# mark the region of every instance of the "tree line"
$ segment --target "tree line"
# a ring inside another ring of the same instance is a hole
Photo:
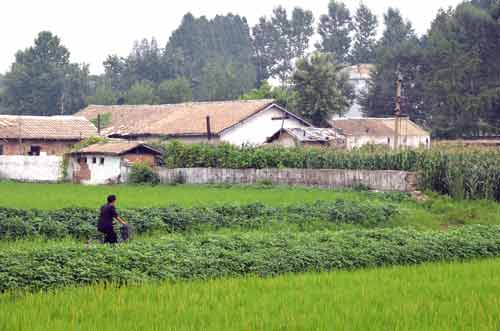
[[[90,75],[87,64],[70,63],[70,53],[58,37],[45,30],[38,35],[33,46],[18,52],[10,69],[0,80],[0,113],[36,115],[71,114],[89,104],[159,104],[195,101],[272,98],[319,126],[327,126],[331,115],[344,115],[356,97],[367,116],[390,116],[394,113],[395,81],[398,74],[403,76],[403,112],[432,131],[435,135],[444,137],[473,136],[498,133],[500,125],[500,5],[497,0],[471,0],[438,13],[427,33],[419,37],[398,9],[390,8],[383,14],[383,22],[363,3],[353,13],[342,1],[330,0],[324,14],[315,20],[312,11],[298,7],[289,12],[283,7],[276,7],[269,16],[262,17],[251,27],[243,16],[230,14],[217,16],[211,19],[185,14],[180,25],[171,35],[165,46],[161,47],[154,38],[135,42],[129,56],[109,55],[103,63],[105,70],[102,75]],[[375,65],[367,92],[356,96],[342,68],[359,63],[371,63]],[[315,33],[319,37],[316,45],[311,45]],[[279,81],[275,88],[268,82],[272,79]],[[384,32],[379,36],[377,32],[382,22]]]

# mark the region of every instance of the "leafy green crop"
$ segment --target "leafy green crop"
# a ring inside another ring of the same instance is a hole
[[[430,150],[402,150],[396,151],[367,148],[349,151],[315,148],[249,147],[241,148],[227,144],[183,144],[174,142],[160,146],[164,149],[166,166],[172,168],[183,168],[202,167],[242,169],[251,168],[288,168],[394,170],[415,171],[419,173],[420,184],[421,188],[444,194],[448,194],[455,198],[500,200],[500,149],[444,149],[440,147]]]
[[[226,228],[257,229],[278,224],[286,224],[295,229],[303,230],[318,220],[316,229],[328,228],[329,225],[350,224],[368,227],[386,223],[394,215],[398,212],[397,207],[391,203],[381,204],[337,200],[332,202],[320,201],[313,203],[296,204],[282,207],[272,207],[259,203],[255,203],[243,205],[229,204],[222,204],[209,207],[198,207],[186,208],[173,205],[165,208],[149,208],[124,210],[120,212],[131,224],[136,234],[196,232]],[[98,210],[79,208],[72,208],[50,211],[0,208],[0,240],[5,239],[13,240],[32,237],[40,237],[50,239],[57,239],[72,236],[77,239],[89,239],[97,237],[96,226],[98,215]],[[394,199],[401,199],[399,195],[394,195]]]
[[[48,248],[7,249],[0,251],[0,292],[11,290],[36,290],[90,284],[98,282],[131,283],[155,280],[205,279],[246,275],[275,276],[280,274],[341,269],[350,269],[395,265],[410,265],[438,261],[449,261],[500,256],[500,225],[486,226],[474,225],[447,232],[419,232],[414,230],[394,229],[335,232],[324,231],[309,233],[252,233],[233,235],[223,235],[173,236],[155,241],[137,242],[116,247],[96,246],[56,246]]]

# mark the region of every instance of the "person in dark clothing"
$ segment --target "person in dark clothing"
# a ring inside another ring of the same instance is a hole
[[[115,207],[116,201],[116,195],[110,195],[107,199],[107,203],[101,207],[99,220],[97,228],[99,232],[105,234],[104,243],[114,244],[117,243],[118,239],[113,227],[113,220],[115,219],[126,227],[127,222],[122,219],[118,214]]]

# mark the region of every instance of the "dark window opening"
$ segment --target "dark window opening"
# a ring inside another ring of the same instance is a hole
[[[95,157],[92,158],[92,163],[95,164],[97,163],[97,158]]]
[[[102,156],[100,159],[100,165],[104,165],[104,160],[105,160]]]
[[[33,156],[39,156],[41,151],[41,147],[39,146],[30,146],[30,150],[28,154],[28,155]]]
[[[0,155],[3,155],[3,145],[0,145]]]

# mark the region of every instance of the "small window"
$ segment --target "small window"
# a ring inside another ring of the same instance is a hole
[[[95,157],[92,158],[92,163],[95,164],[97,163],[97,158]]]
[[[3,155],[4,151],[3,153],[3,145],[0,145],[0,155]]]
[[[104,161],[105,161],[104,157],[101,157],[100,160],[100,165],[104,165]]]
[[[41,151],[41,147],[39,146],[32,146],[34,145],[30,146],[30,150],[28,154],[28,155],[33,156],[39,156]]]
[[[83,163],[87,163],[88,161],[87,157],[85,157],[81,160],[83,160]]]

